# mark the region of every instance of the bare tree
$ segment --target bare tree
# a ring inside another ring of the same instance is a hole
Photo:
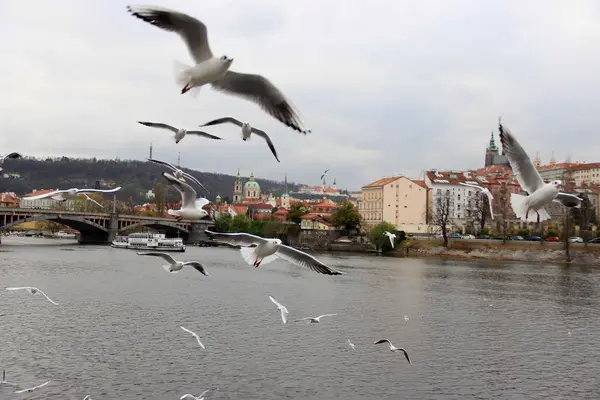
[[[477,224],[478,228],[479,235],[484,228],[487,220],[490,215],[488,197],[478,192],[475,192],[474,196],[469,197],[467,201],[467,210],[466,208],[467,215],[473,222]]]
[[[575,224],[579,227],[580,231],[580,235],[584,239],[585,247],[587,247],[588,242],[591,237],[592,233],[590,229],[589,230],[590,225],[596,222],[595,219],[596,211],[587,194],[585,193],[580,193],[579,196],[582,199],[581,208],[571,208],[571,215]]]
[[[444,246],[448,247],[448,234],[447,229],[448,225],[452,224],[453,222],[452,216],[454,211],[454,203],[452,194],[448,191],[436,195],[433,202],[433,208],[430,214],[431,217],[430,224],[440,230],[442,234],[444,242]]]
[[[567,206],[563,205],[562,208],[564,212],[564,239],[563,237],[564,242],[565,254],[567,262],[571,261],[570,250],[570,245],[569,238],[571,227],[571,214],[568,209]],[[567,157],[566,162],[566,167],[563,173],[563,185],[566,191],[570,192],[574,189],[575,183],[573,179],[573,171],[571,166],[570,157]]]

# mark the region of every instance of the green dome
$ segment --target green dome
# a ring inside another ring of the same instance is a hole
[[[254,188],[258,189],[260,188],[259,184],[255,181],[249,181],[244,184],[244,188]]]

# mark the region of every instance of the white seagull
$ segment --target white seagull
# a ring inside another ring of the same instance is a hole
[[[185,267],[191,267],[200,272],[206,276],[208,276],[203,266],[197,261],[186,261],[188,262],[177,261],[172,257],[168,254],[163,252],[141,252],[135,254],[145,256],[153,256],[160,257],[167,261],[169,264],[162,266],[166,271],[170,273],[177,273]]]
[[[167,162],[155,159],[147,159],[148,161],[162,165],[167,167],[172,170],[174,176],[182,182],[186,182],[186,178],[195,183],[203,189],[208,193],[210,193],[195,177],[187,173],[171,164]]]
[[[476,184],[459,182],[459,184],[465,186],[473,188],[479,190],[482,194],[486,196],[488,200],[489,210],[490,215],[493,221],[494,219],[494,215],[492,206],[493,196],[490,191],[486,188]]]
[[[204,394],[208,392],[210,389],[203,391],[199,396],[196,397],[190,394],[186,394],[181,397],[180,400],[204,400]]]
[[[374,342],[374,344],[387,343],[389,344],[390,351],[394,352],[401,351],[403,352],[409,364],[413,364],[412,363],[408,355],[408,354],[404,348],[398,348],[393,345],[388,339],[381,339],[379,340]]]
[[[409,319],[408,315],[405,315],[404,318],[405,322],[408,322],[409,320]]]
[[[30,293],[36,295],[34,294],[39,294],[38,293],[42,295],[49,301],[53,304],[55,305],[59,305],[59,304],[55,302],[47,296],[44,292],[39,289],[35,287],[9,287],[5,289],[11,291],[22,290],[26,290]]]
[[[98,189],[87,189],[89,188],[82,189],[74,188],[62,190],[58,190],[43,194],[29,197],[24,197],[24,199],[32,200],[48,198],[51,198],[55,200],[64,202],[68,200],[76,199],[79,194],[83,194],[87,200],[91,201],[103,208],[103,206],[88,196],[87,193],[113,193],[118,191],[122,188],[120,186],[113,189],[106,190]]]
[[[293,321],[294,322],[307,321],[307,323],[320,323],[320,319],[324,317],[332,316],[336,316],[338,314],[325,314],[315,317],[308,317],[300,319]]]
[[[281,317],[284,324],[288,323],[287,322],[287,316],[289,313],[286,307],[280,303],[275,299],[272,296],[268,295],[269,299],[274,303],[281,312]]]
[[[193,335],[196,339],[198,343],[202,349],[205,349],[205,347],[201,341],[200,340],[199,336],[194,332],[182,326],[179,327],[186,332],[187,332]]]
[[[17,386],[19,386],[15,384],[10,382],[8,382],[6,381],[6,377],[5,370],[3,370],[2,375],[2,380],[0,381],[0,385]]]
[[[394,242],[396,238],[396,235],[387,231],[385,231],[384,234],[386,236],[389,238],[391,245],[392,248],[394,248]]]
[[[297,113],[286,99],[280,90],[267,79],[260,75],[238,73],[229,70],[234,59],[225,55],[218,57],[214,57],[208,41],[207,29],[204,23],[181,12],[161,7],[140,5],[126,7],[132,15],[166,31],[177,33],[186,44],[196,65],[190,66],[176,62],[176,80],[178,84],[183,85],[182,94],[193,88],[199,88],[204,85],[211,84],[214,89],[242,97],[248,100],[258,103],[263,110],[287,126],[304,134],[310,132],[301,128],[301,122]]]
[[[354,350],[355,350],[355,345],[349,340],[351,339],[347,339],[347,342],[350,347]]]
[[[16,152],[12,152],[3,156],[0,156],[0,171],[4,170],[1,167],[4,163],[6,159],[17,159],[22,158],[22,154]]]
[[[197,193],[191,186],[184,182],[182,182],[174,176],[164,171],[163,175],[169,182],[173,186],[180,192],[182,198],[181,207],[179,210],[170,209],[166,212],[170,215],[175,216],[177,220],[182,220],[183,218],[195,220],[201,219],[207,216],[209,213],[202,208],[205,199],[197,199]],[[202,206],[198,207],[199,203],[203,203]]]
[[[175,133],[174,138],[176,144],[180,142],[187,134],[200,136],[201,137],[217,140],[222,140],[222,138],[218,137],[202,131],[189,131],[185,129],[179,129],[163,123],[146,122],[142,121],[137,122],[141,124],[149,127],[166,129],[170,131]]]
[[[242,122],[232,117],[226,117],[222,118],[216,119],[202,125],[201,127],[216,125],[226,123],[232,123],[240,127],[241,127],[241,133],[243,142],[251,139],[251,135],[254,134],[264,139],[267,143],[272,153],[278,162],[280,162],[277,153],[273,144],[269,136],[264,131],[251,126],[249,122]]]
[[[52,381],[50,380],[40,385],[32,387],[32,388],[25,389],[13,392],[16,393],[14,394],[29,392],[33,392],[33,391],[43,387],[50,383]]]
[[[92,400],[91,396],[90,395],[86,395],[86,397],[82,400]]]
[[[578,196],[561,192],[559,189],[562,185],[562,181],[556,180],[549,183],[545,183],[534,166],[527,154],[510,132],[503,127],[502,123],[499,122],[500,137],[503,149],[509,160],[512,170],[521,186],[529,195],[524,195],[511,193],[510,200],[513,210],[518,218],[525,221],[532,222],[536,221],[533,216],[529,217],[529,211],[537,213],[537,223],[551,218],[544,206],[552,201],[556,201],[571,207],[581,208],[581,200]]]
[[[266,264],[274,260],[278,257],[282,258],[296,265],[306,267],[318,273],[329,275],[341,275],[342,273],[334,270],[322,263],[312,256],[294,248],[282,244],[281,239],[268,239],[246,233],[219,233],[205,230],[206,235],[218,241],[226,243],[236,246],[242,246],[240,250],[243,258],[249,265],[253,265],[257,268],[262,264]]]

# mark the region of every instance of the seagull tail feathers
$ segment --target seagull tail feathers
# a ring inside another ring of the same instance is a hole
[[[537,210],[530,209],[527,218],[524,217],[527,215],[527,205],[528,196],[514,193],[511,193],[510,202],[511,202],[511,206],[517,217],[518,218],[524,221],[531,222],[537,222],[537,215],[539,212],[539,218],[540,222],[551,219],[549,214],[544,207]]]
[[[189,71],[191,66],[185,64],[179,61],[174,60],[173,64],[175,80],[177,84],[183,86],[187,84],[190,80],[191,76]]]
[[[255,253],[255,247],[241,247],[240,250],[243,259],[250,265],[254,265],[256,261],[257,257]]]

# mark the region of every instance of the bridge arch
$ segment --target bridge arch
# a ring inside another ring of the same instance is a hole
[[[74,229],[80,232],[100,231],[108,235],[108,229],[94,222],[76,216],[63,217],[58,215],[38,214],[25,218],[19,219],[2,226],[2,229],[9,229],[14,226],[27,222],[44,221],[51,221],[56,222]]]
[[[141,221],[127,226],[120,229],[120,232],[124,232],[140,227],[147,227],[159,230],[165,230],[173,232],[177,231],[185,235],[189,235],[189,230],[183,228],[175,223],[171,222],[159,222],[150,220],[148,221]]]

